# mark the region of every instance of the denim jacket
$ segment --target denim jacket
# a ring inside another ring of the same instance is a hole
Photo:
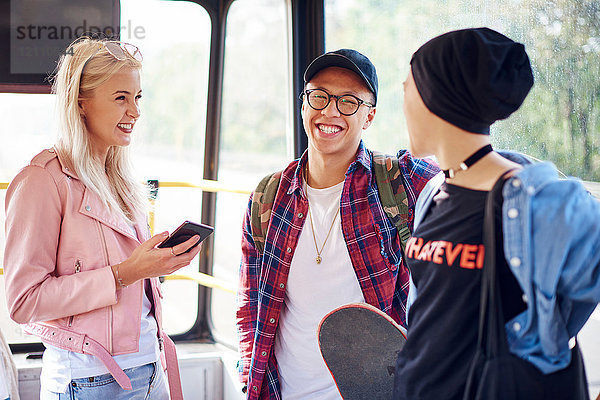
[[[524,293],[527,309],[506,323],[507,340],[512,353],[530,362],[547,375],[569,365],[571,357],[569,340],[579,332],[600,300],[600,204],[577,179],[559,179],[555,167],[550,163],[545,162],[526,166],[509,179],[503,188],[503,206],[502,210],[504,253],[510,267]],[[417,201],[414,224],[416,230],[444,179],[442,173],[429,182]],[[418,293],[411,278],[407,309],[414,301]]]

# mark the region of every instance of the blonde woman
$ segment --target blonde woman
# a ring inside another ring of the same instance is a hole
[[[6,243],[4,263],[7,300],[11,318],[22,325],[25,331],[40,337],[45,346],[41,379],[41,399],[169,399],[169,393],[160,360],[160,351],[165,350],[168,368],[171,398],[182,397],[173,344],[161,328],[160,284],[157,277],[169,274],[189,264],[200,250],[200,245],[185,253],[199,240],[197,236],[172,248],[156,248],[169,234],[165,232],[149,237],[146,215],[144,187],[137,182],[131,171],[127,149],[140,113],[139,102],[142,96],[140,77],[142,55],[137,47],[122,42],[84,38],[74,42],[60,59],[53,87],[56,96],[61,125],[60,138],[55,146],[40,153],[14,178],[6,193]]]

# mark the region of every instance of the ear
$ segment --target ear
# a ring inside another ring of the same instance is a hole
[[[362,129],[365,130],[370,126],[375,116],[376,112],[376,108],[374,107],[372,107],[369,112],[365,121]]]
[[[78,101],[78,106],[79,112],[82,117],[85,117],[85,113],[86,107],[85,100],[81,98],[79,98]]]

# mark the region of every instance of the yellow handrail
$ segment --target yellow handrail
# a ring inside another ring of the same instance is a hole
[[[159,187],[183,187],[198,188],[204,191],[211,192],[227,192],[234,193],[245,194],[249,195],[252,191],[252,189],[241,189],[238,187],[220,183],[218,181],[210,180],[202,180],[197,184],[185,182],[177,182],[159,181]]]
[[[219,289],[227,292],[235,294],[237,287],[233,284],[224,280],[220,279],[204,273],[198,272],[192,272],[180,273],[178,272],[173,274],[165,276],[164,279],[167,280],[191,280],[202,286]]]

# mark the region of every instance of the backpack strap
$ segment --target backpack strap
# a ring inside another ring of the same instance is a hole
[[[270,220],[272,208],[279,185],[282,170],[268,175],[261,180],[254,192],[251,205],[251,231],[255,246],[259,253],[262,254],[264,250],[264,244]]]
[[[397,228],[400,239],[402,250],[404,253],[406,244],[411,235],[409,228],[409,212],[408,201],[403,182],[398,159],[396,156],[387,155],[376,151],[372,151],[372,166],[377,184],[380,201],[388,218]]]

